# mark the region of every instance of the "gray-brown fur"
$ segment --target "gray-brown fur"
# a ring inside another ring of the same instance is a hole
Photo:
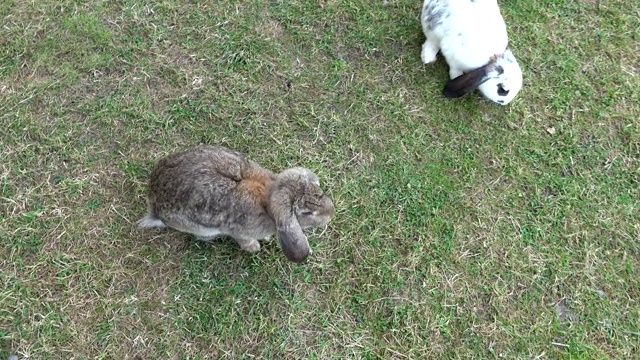
[[[287,258],[296,262],[302,262],[311,251],[302,229],[312,227],[325,226],[334,215],[335,211],[332,201],[320,190],[318,178],[312,171],[302,168],[288,169],[277,175],[263,168],[239,152],[222,147],[200,146],[173,154],[159,161],[150,176],[148,199],[148,215],[139,221],[139,227],[170,227],[180,231],[191,233],[204,240],[225,235],[233,237],[243,249],[252,252],[260,251],[258,240],[276,234]]]

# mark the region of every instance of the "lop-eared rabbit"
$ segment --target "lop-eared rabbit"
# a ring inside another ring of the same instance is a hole
[[[477,89],[488,99],[503,106],[511,102],[521,90],[523,81],[521,68],[508,46],[508,36],[506,26],[496,0],[425,0],[422,9],[421,21],[426,40],[422,47],[421,56],[422,62],[426,64],[434,62],[439,51],[443,54],[449,66],[450,80],[444,91],[445,96],[451,98],[460,97]]]
[[[265,169],[239,152],[219,146],[199,146],[172,154],[158,161],[150,176],[148,195],[148,214],[137,223],[142,228],[167,227],[194,235],[201,240],[208,241],[220,236],[230,236],[247,252],[257,252],[261,249],[258,240],[266,239],[275,234],[284,253],[289,260],[298,263],[303,262],[312,251],[302,229],[326,226],[335,214],[333,201],[322,191],[318,177],[309,169],[299,167],[287,169],[278,174]]]

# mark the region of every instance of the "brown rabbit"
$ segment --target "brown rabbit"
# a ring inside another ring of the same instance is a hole
[[[158,162],[150,175],[148,198],[148,214],[137,223],[140,228],[167,227],[192,234],[204,241],[225,235],[232,237],[242,249],[251,252],[258,252],[260,248],[259,239],[265,239],[276,233],[280,246],[289,260],[300,263],[312,252],[302,229],[326,226],[335,214],[335,209],[331,199],[319,188],[319,179],[311,170],[304,168],[293,168],[285,170],[277,175],[262,167],[239,152],[222,147],[212,146],[199,146],[169,155]]]

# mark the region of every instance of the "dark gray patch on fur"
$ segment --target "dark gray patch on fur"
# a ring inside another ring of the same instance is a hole
[[[498,73],[498,75],[502,75],[504,73],[504,69],[503,67],[498,65],[496,68],[496,70]]]
[[[427,25],[427,29],[431,30],[435,27],[441,24],[443,16],[446,18],[450,16],[447,10],[442,1],[438,0],[434,0],[424,5],[422,16],[424,21]]]

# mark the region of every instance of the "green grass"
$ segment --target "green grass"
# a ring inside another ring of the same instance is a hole
[[[493,106],[477,94],[452,101],[441,96],[448,68],[442,59],[430,67],[420,64],[420,1],[323,1],[147,2],[10,1],[0,4],[0,224],[0,359],[14,353],[28,359],[346,359],[506,358],[629,359],[640,353],[640,134],[640,22],[638,1],[501,1],[513,49],[526,74],[523,91],[509,107]],[[159,157],[201,142],[237,148],[276,172],[292,165],[313,168],[337,206],[337,216],[327,229],[308,234],[315,254],[303,266],[288,263],[274,241],[256,255],[245,254],[229,239],[206,245],[174,231],[137,231],[134,222],[145,213],[144,192],[149,171]]]

